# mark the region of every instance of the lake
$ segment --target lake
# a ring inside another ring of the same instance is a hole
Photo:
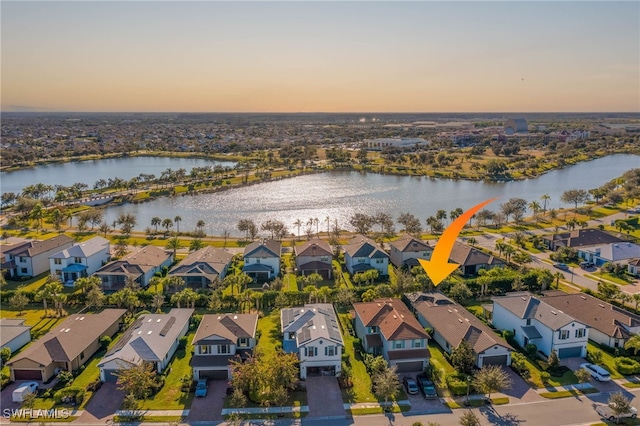
[[[331,172],[300,176],[289,179],[258,184],[217,193],[164,198],[141,204],[127,204],[106,209],[104,217],[111,224],[121,212],[132,213],[137,217],[136,229],[141,230],[151,226],[151,218],[157,216],[163,219],[181,216],[180,231],[193,230],[197,221],[204,220],[207,234],[221,235],[223,230],[229,230],[233,236],[242,236],[235,226],[241,218],[251,219],[258,225],[270,219],[280,220],[294,233],[299,232],[292,224],[298,219],[306,223],[309,219],[318,218],[320,232],[327,230],[327,217],[332,223],[336,218],[341,229],[350,229],[349,218],[356,212],[371,214],[378,212],[390,213],[395,220],[402,212],[409,212],[420,218],[425,227],[425,219],[441,208],[448,212],[460,206],[464,210],[495,196],[500,198],[486,208],[497,212],[501,203],[513,197],[523,198],[528,201],[539,200],[544,193],[552,196],[548,208],[571,207],[560,202],[561,193],[569,189],[591,189],[600,186],[630,169],[640,167],[640,156],[628,155],[613,155],[553,171],[534,179],[506,182],[487,182],[411,177],[352,172]],[[162,167],[180,168],[176,162]]]

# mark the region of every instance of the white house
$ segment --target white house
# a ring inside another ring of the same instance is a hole
[[[640,276],[640,258],[636,258],[638,259],[633,259],[629,261],[627,270],[629,274],[636,276]]]
[[[373,269],[377,270],[380,276],[388,276],[389,256],[372,240],[362,235],[357,235],[350,240],[348,245],[344,247],[345,255],[345,265],[350,274],[354,274],[367,271]]]
[[[493,298],[493,305],[492,322],[493,326],[501,330],[509,330],[513,331],[516,342],[523,347],[528,344],[535,344],[539,352],[548,357],[554,349],[560,358],[577,357],[586,357],[587,344],[589,336],[589,327],[585,324],[568,315],[561,310],[550,305],[528,293],[517,293]]]
[[[405,234],[396,240],[389,243],[390,249],[390,260],[396,267],[401,268],[405,267],[409,269],[419,265],[418,259],[430,260],[433,249],[429,244],[413,237],[411,235]]]
[[[296,353],[300,361],[300,376],[303,380],[308,376],[322,375],[339,376],[341,369],[341,360],[344,343],[335,311],[331,304],[307,304],[303,307],[281,309],[281,327],[283,335],[283,350],[288,353]]]
[[[460,305],[438,293],[424,293],[413,299],[412,306],[418,316],[418,320],[423,327],[432,328],[432,338],[449,354],[464,340],[469,344],[475,356],[476,365],[479,369],[486,365],[511,365],[511,354],[514,350],[509,344],[475,316]],[[447,299],[450,303],[443,303],[443,299]]]
[[[169,363],[178,346],[180,338],[187,333],[190,318],[194,311],[193,309],[178,309],[174,308],[168,314],[149,314],[141,315],[129,328],[116,344],[103,358],[98,364],[100,371],[100,379],[104,382],[115,382],[117,378],[116,372],[121,369],[129,368],[147,362],[153,363],[156,371],[160,374]]]
[[[30,241],[20,244],[18,244],[11,248],[2,251],[5,258],[1,268],[8,271],[11,277],[36,276],[49,271],[49,257],[57,252],[71,247],[75,243],[73,239],[63,234],[51,238],[43,241]]]
[[[13,354],[25,345],[31,341],[31,336],[30,334],[31,326],[25,326],[25,319],[3,318],[0,321],[0,349],[9,348]]]
[[[78,278],[90,276],[109,261],[110,255],[110,244],[108,240],[101,237],[97,236],[84,242],[75,244],[71,247],[58,252],[49,257],[50,269],[51,276],[57,276],[65,285],[73,286],[73,284]]]
[[[246,359],[256,345],[257,314],[216,314],[204,315],[193,339],[194,353],[191,360],[194,380],[209,379],[225,380],[231,378],[230,361],[235,358],[239,359]]]
[[[429,363],[430,353],[427,347],[429,335],[425,331],[422,326],[400,299],[381,299],[370,302],[354,303],[355,319],[355,330],[357,335],[361,340],[365,352],[383,356],[390,366],[396,366],[398,372],[404,372],[423,371]]]
[[[597,266],[600,266],[607,262],[616,263],[622,263],[626,264],[635,258],[640,258],[640,245],[629,242],[619,242],[601,245],[597,245],[578,248],[578,255],[579,257],[591,262]]]
[[[244,261],[243,272],[258,281],[267,281],[273,279],[279,275],[280,271],[281,243],[273,240],[266,240],[268,241],[254,242],[245,247],[243,258]]]

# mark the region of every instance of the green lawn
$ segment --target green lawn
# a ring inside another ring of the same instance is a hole
[[[181,379],[185,376],[191,376],[192,371],[189,364],[192,356],[192,351],[193,347],[190,343],[193,339],[195,332],[191,332],[187,334],[188,342],[186,349],[178,349],[174,355],[173,359],[167,368],[168,373],[166,377],[164,385],[160,391],[150,399],[141,402],[140,409],[159,410],[179,410],[189,408],[194,397],[194,393],[183,393],[181,390]]]
[[[602,364],[610,373],[612,379],[620,379],[624,377],[617,371],[615,365],[615,359],[612,355],[605,351],[601,349],[590,341],[589,340],[587,347],[587,351],[594,351],[596,350],[602,352]]]
[[[439,396],[450,396],[448,388],[445,379],[448,374],[456,373],[456,371],[453,367],[444,357],[443,351],[438,344],[431,340],[429,340],[428,348],[431,354],[430,362],[438,372],[435,376],[434,381],[439,391]]]
[[[278,310],[274,310],[271,314],[258,319],[257,331],[260,336],[256,346],[257,350],[259,350],[265,355],[275,354],[277,346],[281,345],[281,338],[279,330],[280,318]]]
[[[625,276],[621,277],[609,273],[601,272],[596,272],[591,274],[584,274],[587,276],[592,278],[596,280],[601,279],[607,280],[615,283],[619,285],[626,285],[631,283],[633,281],[629,276],[628,280]]]
[[[371,379],[362,360],[356,355],[354,347],[354,342],[356,338],[349,333],[346,324],[351,321],[350,314],[344,313],[339,315],[342,328],[343,336],[345,347],[345,352],[348,356],[347,363],[351,369],[353,386],[352,388],[342,390],[343,400],[350,403],[369,402],[376,402],[377,398],[372,394],[372,384]]]
[[[40,275],[29,280],[23,281],[7,281],[6,286],[3,287],[3,290],[15,290],[20,289],[26,291],[34,291],[38,290],[41,286],[45,284],[49,275],[48,272]]]
[[[551,392],[540,393],[540,397],[541,396],[548,399],[557,399],[578,396],[582,394],[590,394],[600,392],[594,388],[587,388],[583,390],[567,390]]]
[[[284,291],[296,292],[300,290],[298,287],[297,280],[295,274],[287,273],[284,277]]]
[[[566,371],[562,376],[558,377],[552,376],[546,384],[543,381],[541,377],[542,370],[540,368],[537,363],[532,362],[527,358],[525,358],[525,363],[530,373],[530,377],[526,380],[533,388],[555,387],[574,384],[578,384],[578,381],[572,371]]]

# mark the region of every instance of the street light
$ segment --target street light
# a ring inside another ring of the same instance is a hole
[[[467,379],[466,377],[467,383],[467,390],[465,406],[469,406],[470,405],[469,401],[470,385],[472,378],[470,375],[467,375]]]

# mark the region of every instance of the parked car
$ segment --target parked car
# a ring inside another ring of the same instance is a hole
[[[198,397],[206,397],[207,393],[207,381],[203,379],[197,381],[195,392],[195,396]]]
[[[412,395],[416,394],[420,391],[416,382],[413,378],[404,376],[406,377],[403,378],[403,383],[406,389],[407,393]]]
[[[586,262],[582,262],[578,265],[583,269],[587,269],[595,266],[592,262],[584,261]]]
[[[610,381],[611,379],[610,373],[602,367],[595,364],[588,363],[584,363],[579,366],[588,371],[591,375],[596,381]]]
[[[569,271],[569,266],[563,263],[555,263],[552,265],[556,268],[567,271],[568,269]]]
[[[24,398],[29,394],[37,392],[39,386],[37,382],[25,382],[17,388],[12,392],[12,402],[24,402]]]
[[[437,394],[434,383],[428,379],[428,377],[424,374],[419,374],[416,378],[417,383],[420,390],[426,399],[432,399],[437,398]]]
[[[608,405],[597,405],[595,409],[598,414],[604,418],[614,422],[617,418],[616,414],[613,412],[612,408]],[[620,415],[619,418],[637,418],[637,409],[632,406],[630,412],[626,413]]]

